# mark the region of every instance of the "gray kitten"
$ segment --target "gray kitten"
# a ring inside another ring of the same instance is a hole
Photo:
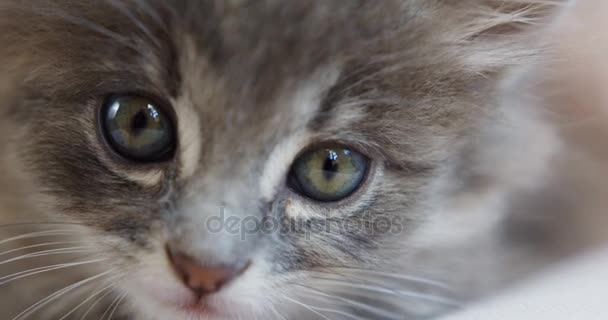
[[[426,319],[457,309],[581,246],[585,230],[568,214],[579,199],[567,197],[553,180],[570,180],[555,173],[563,142],[540,108],[527,108],[515,85],[502,81],[510,71],[535,62],[543,49],[538,40],[544,24],[558,11],[563,1],[517,0],[256,1],[52,0],[22,1],[4,0],[0,5],[0,74],[2,174],[2,225],[1,303],[3,319],[288,319]]]

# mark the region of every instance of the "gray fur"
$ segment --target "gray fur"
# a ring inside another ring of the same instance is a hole
[[[111,268],[119,286],[91,312],[99,318],[116,298],[126,294],[117,314],[129,319],[177,318],[179,314],[133,291],[133,279],[173,279],[167,267],[162,274],[142,274],[147,267],[163,267],[163,260],[150,262],[149,257],[162,257],[166,241],[203,261],[215,264],[239,263],[248,260],[268,267],[256,275],[257,285],[243,295],[211,300],[226,311],[225,317],[275,317],[273,310],[290,318],[323,318],[293,300],[368,318],[428,318],[478,298],[563,253],[548,228],[507,214],[515,210],[504,202],[542,186],[544,164],[560,147],[555,134],[537,111],[500,103],[500,82],[511,69],[535,62],[542,49],[537,44],[539,33],[561,5],[562,1],[434,0],[346,1],[97,1],[41,0],[28,2],[5,0],[0,6],[0,88],[3,167],[7,174],[2,177],[3,221],[56,221],[56,225],[31,225],[29,229],[61,229],[77,223],[80,242],[93,245],[89,256],[108,259],[83,272],[102,272]],[[300,135],[309,137],[308,143],[331,141],[349,145],[370,157],[375,164],[365,186],[347,200],[327,206],[307,202],[280,182],[266,199],[260,184],[275,147]],[[175,160],[139,166],[114,156],[99,139],[97,108],[107,93],[144,92],[160,99],[175,110],[176,121],[192,140],[180,138]],[[205,223],[221,211],[228,217],[275,218],[284,229],[300,222],[300,229],[290,232],[241,236],[210,232]],[[16,315],[34,301],[21,292],[72,279],[70,275],[19,281],[1,294],[4,314]],[[93,292],[69,294],[37,313],[40,320],[60,317]],[[367,223],[383,217],[397,224],[397,232],[382,232]],[[197,142],[196,164],[190,172],[184,167],[185,149]],[[373,271],[434,279],[444,285],[381,276]],[[288,214],[302,207],[319,214],[302,223]],[[129,176],[161,172],[158,183],[140,184]],[[310,103],[303,112],[297,94],[311,87]],[[545,242],[522,237],[526,230],[547,237]],[[437,299],[411,298],[394,290],[425,294]],[[1,228],[7,232],[28,232],[27,226]],[[196,118],[196,125],[179,116],[187,112]],[[365,292],[362,286],[373,284],[377,292]],[[515,154],[527,147],[523,162]],[[325,314],[332,319],[342,318],[335,312]],[[359,289],[349,289],[343,284],[359,284]],[[358,222],[362,229],[343,227]],[[76,320],[86,308],[73,313]],[[324,294],[339,298],[317,299]]]

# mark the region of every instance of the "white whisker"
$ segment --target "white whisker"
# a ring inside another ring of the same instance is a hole
[[[58,249],[46,250],[41,251],[24,255],[9,259],[0,262],[0,265],[2,265],[13,262],[31,258],[53,255],[65,254],[69,253],[90,252],[88,249],[93,249],[90,247],[80,246],[78,247],[71,247]]]
[[[451,290],[451,288],[445,284],[438,281],[433,280],[420,277],[406,275],[386,272],[374,270],[354,268],[342,267],[332,268],[330,269],[334,270],[339,270],[341,269],[359,273],[378,275],[379,276],[395,279],[399,279],[428,285],[448,290]]]
[[[109,290],[92,303],[92,304],[81,317],[79,320],[85,320],[86,318],[98,303],[102,301],[105,297],[112,293],[112,290]]]
[[[51,294],[45,298],[32,305],[13,318],[11,320],[16,320],[23,319],[34,313],[51,302],[62,296],[66,293],[74,289],[91,282],[112,272],[113,268],[109,270],[99,274],[80,281],[76,283],[55,292]]]
[[[99,262],[107,260],[105,259],[94,259],[96,260],[91,260],[79,262],[67,263],[48,266],[35,268],[11,274],[11,275],[0,277],[0,286],[1,286],[16,280],[27,277],[46,272],[77,266]]]
[[[117,302],[113,309],[110,313],[108,317],[108,320],[112,320],[113,317],[115,313],[120,305],[124,300],[127,296],[126,294],[123,294]]]
[[[350,313],[346,312],[342,310],[327,308],[323,307],[315,306],[309,304],[307,305],[314,309],[321,312],[325,312],[337,314],[345,316],[352,319],[359,320],[366,320],[366,319]],[[317,297],[312,297],[315,298],[319,298]]]
[[[103,320],[105,319],[107,314],[108,314],[115,304],[116,304],[121,300],[124,295],[118,295],[112,302],[105,311],[99,319],[99,320]]]
[[[108,38],[122,45],[123,47],[131,49],[144,57],[147,53],[143,51],[128,38],[111,30],[104,26],[81,16],[76,16],[57,8],[46,8],[33,8],[32,12],[48,18],[54,18],[62,20],[72,25],[77,26]]]
[[[405,298],[414,298],[417,300],[425,300],[425,301],[443,304],[452,307],[458,307],[460,304],[454,300],[447,298],[434,295],[419,293],[398,289],[393,289],[373,284],[372,285],[360,284],[335,279],[320,277],[313,277],[313,278],[334,283],[335,284],[345,287],[367,290],[372,292],[388,294],[394,295],[398,295]]]
[[[141,20],[139,19],[131,12],[124,6],[124,2],[113,0],[106,0],[106,2],[115,8],[119,11],[132,22],[138,29],[144,33],[149,40],[151,40],[158,49],[162,49],[162,46],[156,37],[155,37],[147,26],[143,24]]]
[[[40,231],[24,234],[6,239],[0,241],[0,245],[10,242],[18,240],[33,238],[46,236],[50,236],[71,235],[76,234],[76,232],[72,230],[69,230],[65,229],[63,230],[56,230]]]
[[[72,309],[61,318],[58,320],[64,320],[73,313],[88,302],[93,299],[98,295],[107,290],[113,287],[113,285],[109,285],[97,291],[84,300],[82,302]]]
[[[401,315],[386,311],[362,302],[335,295],[330,294],[321,290],[297,283],[292,283],[303,288],[304,289],[325,297],[343,302],[352,306],[357,307],[380,316],[385,319],[400,319]]]
[[[33,245],[25,246],[6,251],[2,252],[0,252],[0,256],[6,255],[14,252],[21,251],[29,249],[58,245],[81,243],[81,241],[62,241],[60,242],[51,242]]]
[[[279,318],[282,320],[287,320],[286,317],[281,314],[274,306],[270,305],[269,307],[272,312]]]
[[[155,23],[159,28],[168,33],[167,26],[157,11],[149,5],[149,3],[144,0],[134,0],[138,7],[144,11]]]
[[[294,299],[290,298],[286,296],[282,296],[282,298],[286,299],[303,307],[309,310],[315,314],[322,317],[323,319],[328,320],[332,320],[321,313],[317,311],[312,307],[304,303]]]

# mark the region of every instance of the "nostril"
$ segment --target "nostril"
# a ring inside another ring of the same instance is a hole
[[[174,251],[167,247],[167,254],[174,270],[178,276],[189,289],[199,296],[211,294],[220,290],[222,286],[229,282],[244,272],[249,267],[249,262],[242,266],[228,266],[224,265],[218,266],[210,266],[204,265],[189,256],[182,253]]]

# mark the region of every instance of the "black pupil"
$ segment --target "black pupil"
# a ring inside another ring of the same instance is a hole
[[[329,180],[333,178],[334,178],[338,171],[339,167],[339,165],[337,161],[337,158],[333,152],[329,152],[329,153],[323,164],[323,175],[325,179]]]
[[[147,127],[148,125],[148,117],[145,110],[140,110],[133,118],[132,122],[131,123],[131,128],[133,135],[139,136]]]

